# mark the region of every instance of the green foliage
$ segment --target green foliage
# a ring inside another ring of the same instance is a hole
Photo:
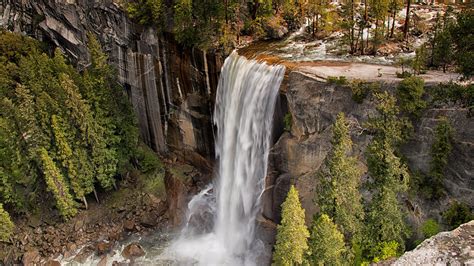
[[[352,98],[355,102],[360,104],[371,94],[377,92],[379,92],[381,87],[380,83],[370,82],[366,82],[362,80],[353,80],[350,84],[350,85],[352,92]]]
[[[75,215],[77,211],[74,205],[74,202],[69,192],[69,188],[66,183],[61,173],[54,162],[49,155],[46,149],[42,148],[40,151],[40,158],[42,163],[42,167],[44,176],[47,186],[48,191],[52,193],[56,201],[56,205],[58,208],[62,216],[67,219]]]
[[[344,237],[337,227],[326,214],[322,214],[318,218],[314,220],[311,229],[311,234],[309,240],[309,248],[307,260],[312,265],[345,265],[344,257],[347,252],[344,241]]]
[[[284,130],[290,132],[291,130],[292,121],[292,117],[291,113],[287,112],[289,113],[285,114],[284,119]]]
[[[417,75],[426,73],[427,58],[427,54],[426,47],[427,46],[423,45],[421,46],[415,50],[415,57],[412,62],[412,68],[415,74],[417,74]]]
[[[399,78],[407,78],[412,76],[412,74],[406,68],[412,65],[413,65],[413,61],[411,58],[401,57],[397,60],[396,64],[401,67],[402,71],[403,72],[396,72],[396,76]]]
[[[395,241],[391,241],[389,242],[385,242],[379,243],[372,249],[373,262],[378,263],[378,262],[386,260],[397,257],[398,255],[399,244]]]
[[[372,130],[374,136],[372,141],[367,148],[367,162],[370,179],[369,188],[373,194],[369,207],[366,224],[366,234],[365,245],[372,251],[379,243],[396,241],[401,250],[404,246],[404,239],[408,234],[408,230],[403,218],[402,210],[397,198],[397,194],[406,191],[409,178],[408,169],[396,154],[395,149],[402,139],[401,129],[403,125],[398,116],[399,112],[395,102],[395,98],[386,92],[375,94],[379,116],[369,120],[368,128]]]
[[[431,61],[433,66],[438,68],[442,67],[443,71],[446,72],[447,68],[452,62],[454,58],[453,50],[452,29],[454,25],[450,18],[451,14],[449,8],[445,13],[443,19],[438,21],[437,26],[441,29],[437,30],[432,43],[432,57]]]
[[[457,15],[456,24],[451,30],[452,32],[452,38],[454,42],[456,50],[454,57],[458,67],[459,72],[463,74],[467,78],[474,76],[474,67],[472,63],[474,60],[474,10],[467,8]]]
[[[430,237],[435,235],[440,232],[440,227],[438,223],[433,219],[427,219],[422,225],[421,229],[424,237],[426,238],[430,238]]]
[[[107,62],[107,56],[102,52],[98,41],[90,35],[91,66],[81,74],[68,64],[58,50],[52,58],[42,53],[37,42],[19,35],[5,32],[0,34],[0,39],[7,40],[0,45],[0,132],[0,202],[14,213],[28,212],[30,207],[37,205],[39,201],[43,202],[44,196],[37,193],[47,189],[53,196],[57,207],[66,219],[76,214],[74,198],[84,200],[85,196],[94,190],[94,184],[100,183],[103,188],[109,188],[115,183],[115,177],[132,156],[138,141],[138,132],[135,119],[130,105]]]
[[[137,150],[137,158],[140,170],[144,173],[153,173],[159,171],[161,171],[163,168],[162,164],[157,155],[148,147],[144,145],[140,145]]]
[[[127,11],[130,17],[138,22],[143,25],[160,25],[162,18],[164,9],[164,5],[161,0],[139,0],[136,2],[129,2],[127,5]]]
[[[450,206],[443,214],[443,218],[446,225],[451,229],[457,228],[458,226],[471,220],[474,219],[474,214],[468,205],[454,201]]]
[[[347,85],[348,83],[347,77],[343,76],[336,77],[330,76],[327,77],[327,82],[330,84],[343,85]]]
[[[396,103],[397,103],[396,98],[392,95],[385,91],[385,92],[374,93],[375,100],[377,104],[376,109],[380,115],[376,117],[370,117],[368,122],[366,126],[369,131],[379,143],[385,145],[384,143],[392,147],[395,147],[403,141],[403,129],[406,125],[404,120],[399,117],[400,110]]]
[[[275,248],[273,256],[274,265],[283,266],[297,265],[303,263],[304,256],[308,248],[307,238],[309,237],[309,233],[305,223],[305,213],[300,203],[298,193],[294,186],[291,186],[286,199],[282,206],[282,219],[280,224],[277,228],[277,232]]]
[[[403,79],[397,87],[397,96],[399,104],[401,111],[419,118],[420,113],[426,106],[426,102],[422,98],[424,94],[424,79],[417,77],[411,77]]]
[[[349,133],[349,127],[347,122],[343,113],[339,113],[333,128],[332,148],[326,161],[326,166],[320,176],[321,184],[318,190],[318,201],[321,212],[328,214],[338,226],[343,234],[349,239],[360,236],[361,228],[361,221],[363,220],[364,214],[359,191],[361,171],[358,167],[357,158],[348,156],[352,149],[352,142]]]
[[[13,222],[12,222],[9,214],[4,209],[2,204],[0,202],[0,241],[8,241],[10,237],[13,233],[14,226]]]
[[[442,83],[432,88],[432,97],[431,104],[432,104],[438,107],[442,107],[446,105],[455,104],[459,104],[463,107],[468,108],[471,113],[474,109],[474,84],[462,85],[451,82],[447,83]]]
[[[431,153],[430,172],[427,180],[424,185],[430,188],[431,190],[430,196],[433,198],[438,198],[442,196],[443,190],[444,172],[446,167],[448,163],[448,159],[452,149],[452,138],[453,130],[447,118],[445,117],[441,117],[435,130],[435,136],[434,141],[431,148]]]

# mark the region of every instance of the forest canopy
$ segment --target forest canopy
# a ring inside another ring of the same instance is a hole
[[[86,196],[98,188],[106,190],[115,187],[115,180],[126,168],[138,142],[138,132],[134,115],[122,87],[116,82],[114,72],[107,63],[107,58],[94,36],[89,35],[89,48],[92,64],[81,73],[71,66],[59,49],[50,55],[42,49],[40,43],[28,37],[6,32],[0,32],[0,204],[3,208],[2,220],[10,219],[3,209],[11,215],[33,212],[42,205],[53,207],[47,203],[52,202],[62,217],[66,219],[74,215],[82,202],[87,206]]]

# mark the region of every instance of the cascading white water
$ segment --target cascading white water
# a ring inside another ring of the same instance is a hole
[[[217,91],[214,115],[214,122],[217,128],[216,152],[218,163],[218,175],[215,183],[194,197],[190,202],[187,216],[188,222],[179,239],[171,245],[173,256],[182,264],[215,265],[255,265],[255,259],[258,255],[254,233],[257,215],[260,210],[260,198],[264,188],[272,126],[272,119],[277,95],[285,70],[284,66],[272,66],[242,57],[234,51],[225,61],[221,74]]]

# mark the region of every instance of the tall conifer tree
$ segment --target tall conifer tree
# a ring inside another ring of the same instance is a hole
[[[308,248],[307,238],[309,237],[309,233],[305,223],[305,212],[300,203],[298,193],[294,186],[291,186],[286,199],[282,206],[282,219],[280,224],[277,228],[277,233],[275,249],[273,256],[274,265],[298,265],[303,263],[304,256]]]

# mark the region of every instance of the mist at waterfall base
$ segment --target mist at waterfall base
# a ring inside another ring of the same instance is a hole
[[[234,51],[225,61],[221,74],[217,91],[214,115],[214,122],[217,127],[216,152],[218,167],[215,182],[203,190],[189,202],[186,224],[178,238],[171,245],[167,251],[181,264],[206,265],[256,265],[258,257],[263,250],[263,243],[255,237],[256,218],[260,211],[260,198],[264,189],[272,126],[272,120],[277,95],[285,70],[284,66],[272,66],[242,57]]]
[[[174,234],[159,233],[149,236],[133,235],[115,247],[108,261],[131,262],[122,256],[123,249],[130,243],[137,242],[146,250],[146,255],[132,260],[138,265],[189,265],[210,266],[223,265],[232,266],[237,265],[252,266],[261,264],[260,257],[265,254],[264,243],[255,237],[256,218],[260,211],[260,199],[264,190],[272,127],[272,121],[276,99],[285,71],[284,66],[274,66],[248,59],[234,52],[224,61],[217,90],[214,114],[214,120],[217,130],[215,147],[217,159],[216,179],[189,201],[184,228],[171,240]],[[103,257],[92,255],[84,263],[78,263],[71,259],[58,258],[62,265],[98,265]],[[80,248],[75,252],[80,254]]]

